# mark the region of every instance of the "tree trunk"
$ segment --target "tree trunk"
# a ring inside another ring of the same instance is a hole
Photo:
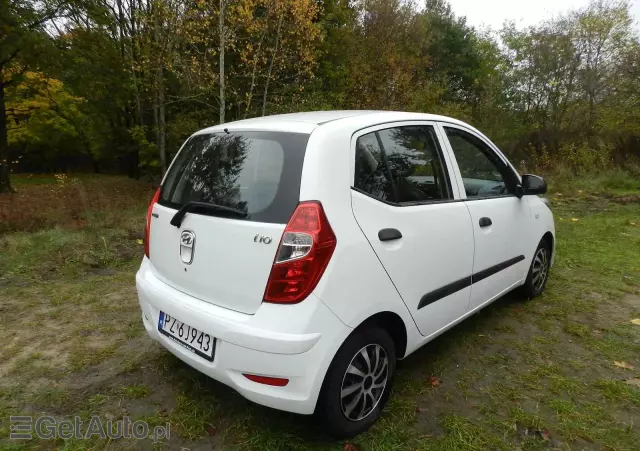
[[[281,28],[284,16],[284,12],[279,18],[274,51],[273,55],[270,62],[268,70],[267,77],[263,94],[262,116],[266,115],[266,109],[268,90],[272,72],[275,58],[276,59],[277,55]]]
[[[246,119],[249,113],[253,95],[253,93],[255,86],[256,77],[258,62],[263,42],[266,35],[266,28],[260,39],[254,59],[252,73],[250,89],[249,90],[247,102],[244,115],[244,119]]]
[[[166,155],[166,141],[165,118],[165,99],[164,86],[163,57],[161,53],[158,57],[157,66],[155,72],[155,90],[156,88],[154,115],[156,130],[156,142],[158,149],[162,174],[166,172],[167,168]],[[157,47],[159,48],[160,40],[160,26],[156,11],[154,14],[154,39]]]
[[[5,101],[5,92],[4,75],[1,67],[0,69],[0,194],[5,193],[12,193],[13,191],[10,180],[10,176],[8,156],[8,144],[7,121]]]
[[[225,122],[225,112],[226,108],[225,101],[225,27],[224,23],[225,17],[225,0],[220,0],[219,5],[219,75],[219,104],[220,102],[219,121],[221,124]]]
[[[159,144],[160,160],[163,176],[167,169],[166,146],[166,133],[165,102],[165,96],[163,78],[163,69],[161,66],[159,70],[160,85],[158,89],[159,117]]]

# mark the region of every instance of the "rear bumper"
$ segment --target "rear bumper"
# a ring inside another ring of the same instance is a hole
[[[255,315],[248,315],[213,305],[187,295],[167,285],[154,276],[149,260],[145,258],[136,276],[136,282],[144,325],[149,335],[186,363],[212,378],[232,387],[249,400],[274,408],[304,414],[313,413],[325,373],[333,357],[352,329],[345,325],[314,295],[295,305],[283,305],[263,304]],[[158,332],[157,326],[160,310],[216,338],[215,361],[209,362],[187,350]],[[241,373],[248,373],[290,379],[285,387],[266,386],[246,379]]]

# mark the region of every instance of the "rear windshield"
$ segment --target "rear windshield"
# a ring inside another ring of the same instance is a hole
[[[298,202],[303,159],[309,135],[293,133],[256,131],[252,132],[240,132],[201,134],[193,136],[187,141],[173,163],[162,186],[159,203],[170,208],[178,208],[190,201],[209,203],[244,211],[249,215],[244,220],[273,223],[287,223]],[[226,217],[226,212],[204,209],[193,212]]]

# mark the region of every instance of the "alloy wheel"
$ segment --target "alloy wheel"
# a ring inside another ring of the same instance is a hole
[[[542,247],[538,249],[534,259],[532,270],[532,283],[533,287],[536,292],[540,290],[544,284],[546,280],[548,272],[549,266],[548,252],[546,248]]]
[[[386,386],[389,372],[387,355],[383,347],[377,344],[370,344],[358,350],[348,366],[342,381],[340,397],[342,411],[346,418],[352,421],[360,421],[369,415],[379,403]]]

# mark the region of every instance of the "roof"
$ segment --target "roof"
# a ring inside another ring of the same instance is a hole
[[[371,110],[331,110],[329,111],[318,111],[302,112],[282,114],[259,117],[237,121],[234,123],[242,123],[279,120],[286,121],[301,122],[319,125],[329,122],[350,117],[378,112]]]
[[[427,114],[369,110],[333,110],[329,111],[301,112],[266,116],[235,121],[217,125],[200,130],[195,134],[208,133],[213,133],[228,129],[238,131],[255,130],[282,131],[304,133],[310,133],[316,128],[324,124],[344,119],[368,115],[383,115],[387,118],[392,118],[396,120],[420,120],[443,121],[455,123],[460,123],[460,121],[442,116]]]

